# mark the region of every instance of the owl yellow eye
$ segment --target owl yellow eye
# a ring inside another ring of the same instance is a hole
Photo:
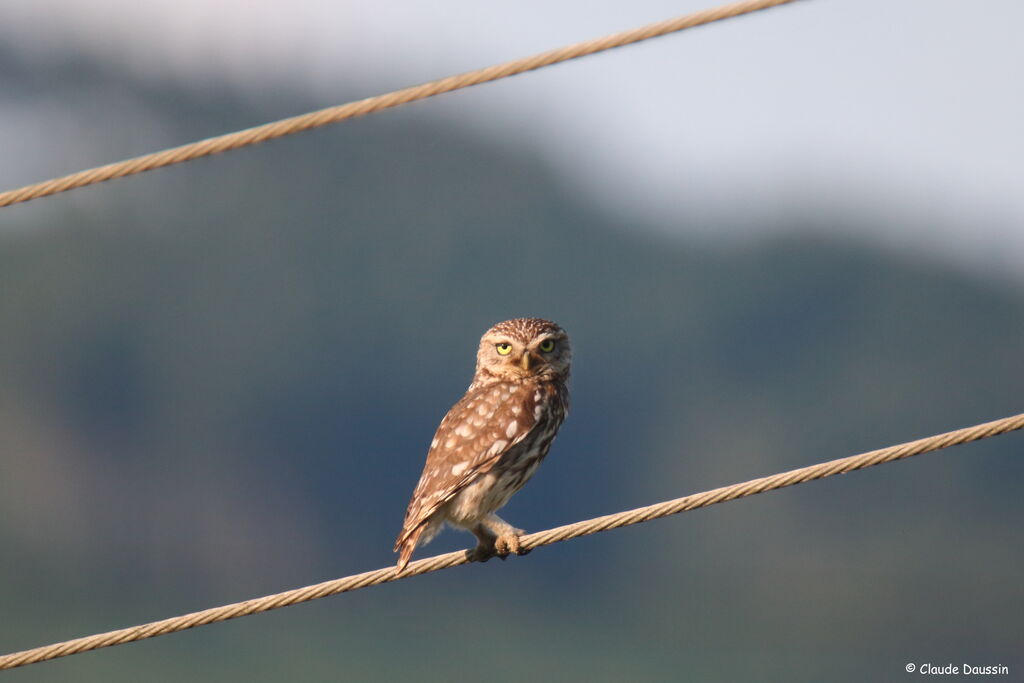
[[[540,350],[545,353],[551,352],[555,347],[555,341],[548,339],[543,341],[539,345]]]
[[[512,348],[511,344],[507,343],[500,343],[496,345],[496,350],[499,355],[507,355],[511,353]]]

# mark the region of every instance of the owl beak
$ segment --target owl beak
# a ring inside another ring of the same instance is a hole
[[[521,358],[521,367],[524,371],[528,371],[530,367],[530,361],[531,357],[529,352],[524,352]]]

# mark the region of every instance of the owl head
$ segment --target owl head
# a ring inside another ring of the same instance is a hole
[[[550,321],[534,318],[517,318],[496,324],[483,335],[479,346],[474,384],[482,384],[491,381],[519,381],[529,378],[544,378],[566,380],[570,372],[571,352],[568,336],[561,327]]]

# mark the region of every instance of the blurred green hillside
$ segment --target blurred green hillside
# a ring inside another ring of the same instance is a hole
[[[792,213],[763,227],[790,235],[727,248],[670,239],[645,225],[625,225],[589,208],[529,148],[476,138],[418,105],[239,152],[0,211],[0,650],[7,652],[229,602],[389,564],[391,544],[436,423],[469,382],[478,335],[495,321],[521,315],[549,316],[571,332],[575,349],[573,412],[539,474],[506,508],[510,522],[535,530],[1017,413],[1024,365],[1024,296],[1019,288],[863,244],[812,237],[816,225],[859,217]],[[1020,615],[1024,607],[1020,436],[1008,437],[539,551],[527,557],[459,569],[269,615],[9,672],[10,681],[355,680],[484,678],[562,680],[903,680],[906,661],[1001,663],[1022,672]],[[327,105],[286,89],[256,93],[147,82],[72,55],[45,63],[0,58],[0,83],[26,107],[62,107],[101,163]],[[449,530],[426,553],[467,547],[470,536]]]

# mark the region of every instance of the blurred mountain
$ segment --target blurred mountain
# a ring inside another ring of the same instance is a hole
[[[842,242],[809,237],[814,223],[858,217],[805,214],[797,205],[783,220],[791,236],[726,248],[663,237],[646,225],[624,225],[592,210],[528,149],[477,137],[431,116],[425,103],[218,157],[0,211],[0,611],[0,648],[5,652],[271,592],[391,563],[390,547],[434,427],[470,379],[477,336],[493,322],[518,315],[550,316],[571,331],[575,349],[573,412],[543,469],[507,508],[509,520],[532,531],[1020,412],[1024,316],[1021,290],[906,255],[881,252],[853,236]],[[897,679],[907,660],[999,662],[1019,666],[1022,552],[1019,437],[1010,437],[541,551],[527,558],[462,569],[255,619],[12,672],[11,680],[276,680],[289,677],[388,679],[416,669],[421,679],[442,681],[469,671],[504,681],[547,669],[563,680]],[[59,106],[97,164],[327,105],[287,89],[199,91],[175,82],[151,82],[71,54],[48,62],[0,59],[0,81],[24,108]],[[467,547],[469,535],[447,531],[426,553]]]

